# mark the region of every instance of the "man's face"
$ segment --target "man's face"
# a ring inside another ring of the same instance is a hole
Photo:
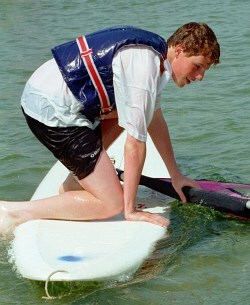
[[[175,56],[173,60],[171,65],[172,69],[172,76],[174,81],[178,87],[184,87],[184,86],[189,84],[193,81],[199,80],[200,81],[204,78],[205,71],[209,69],[211,64],[210,65],[209,59],[203,56],[204,55],[186,57],[188,56],[183,52],[182,48],[177,46],[175,49]]]

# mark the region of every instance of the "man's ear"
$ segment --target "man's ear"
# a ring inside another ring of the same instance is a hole
[[[175,58],[178,58],[179,56],[183,51],[183,47],[180,45],[176,45],[174,50],[174,54]]]

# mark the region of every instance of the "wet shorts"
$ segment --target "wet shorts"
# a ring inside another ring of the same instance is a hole
[[[62,162],[78,179],[82,179],[87,176],[93,171],[102,150],[102,141],[101,128],[100,123],[95,130],[93,130],[85,126],[81,127],[76,126],[70,127],[50,127],[30,117],[24,113],[28,126],[40,142],[48,148],[58,160]]]

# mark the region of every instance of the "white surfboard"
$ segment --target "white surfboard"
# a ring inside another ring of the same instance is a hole
[[[50,280],[55,281],[78,281],[116,279],[121,279],[132,274],[136,271],[153,250],[154,244],[166,234],[166,230],[159,226],[144,222],[126,222],[122,214],[113,218],[102,221],[71,221],[49,220],[38,220],[30,221],[20,225],[15,229],[14,236],[10,253],[11,259],[14,263],[18,272],[25,278],[44,281]],[[68,170],[58,161],[47,174],[33,195],[32,200],[51,196],[58,194],[58,189],[68,174]],[[164,164],[149,137],[147,147],[147,157],[144,168],[143,174],[153,177],[168,177]],[[143,210],[165,214],[169,212],[169,208],[163,201],[158,199],[156,193],[140,186],[138,193]],[[126,136],[124,132],[110,148],[108,153],[117,168],[123,169],[123,145]]]

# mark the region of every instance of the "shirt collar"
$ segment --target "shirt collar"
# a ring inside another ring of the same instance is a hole
[[[172,75],[172,69],[168,60],[167,58],[165,61],[164,59],[164,66],[165,70],[164,73],[166,78],[166,82],[168,83]]]

